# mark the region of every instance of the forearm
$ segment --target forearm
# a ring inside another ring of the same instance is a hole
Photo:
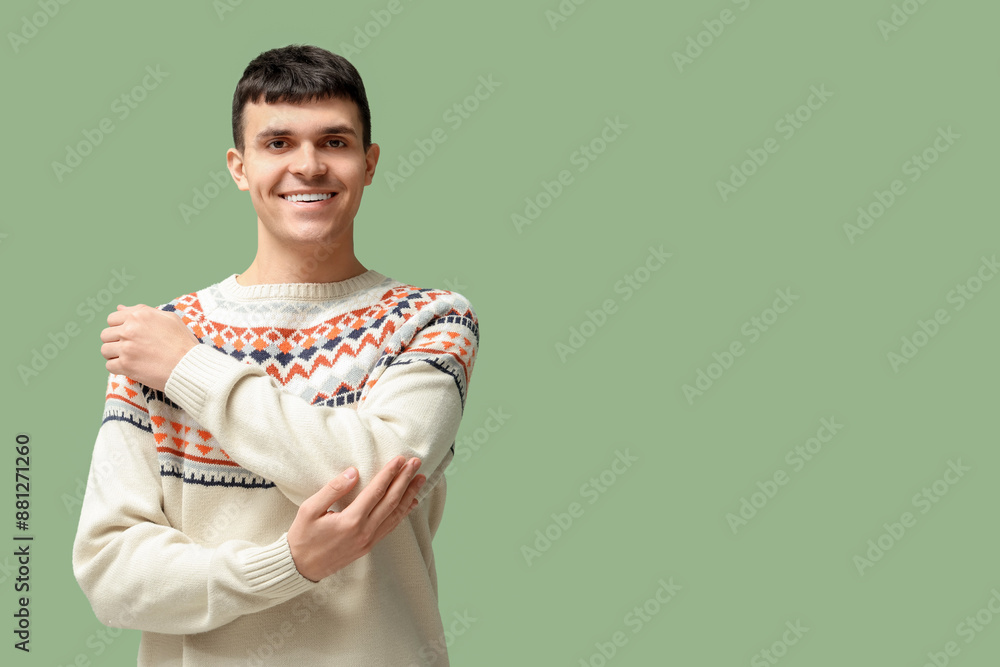
[[[232,540],[210,549],[190,542],[177,530],[149,523],[118,529],[109,540],[83,532],[74,551],[74,572],[98,619],[106,625],[171,634],[187,634],[205,632],[224,625],[243,615],[261,611],[292,598],[314,585],[297,573],[284,536],[274,543],[261,547],[248,542]]]
[[[372,391],[358,408],[317,406],[282,390],[259,366],[242,363],[203,344],[187,353],[168,380],[166,393],[213,436],[229,456],[243,467],[271,480],[293,503],[300,504],[327,481],[352,465],[358,469],[362,483],[366,483],[391,459],[397,456],[421,458],[421,472],[429,478],[418,499],[430,491],[453,445],[463,410],[462,397],[454,376],[424,361],[388,366],[377,380],[387,391]]]
[[[244,540],[231,540],[211,548],[196,543],[167,522],[162,510],[162,495],[155,446],[124,434],[135,427],[108,421],[99,434],[73,550],[73,571],[99,619],[105,624],[163,633],[189,634],[213,630],[243,615],[266,609],[291,598],[315,585],[297,572],[284,536],[263,547]],[[95,474],[112,464],[115,474]]]

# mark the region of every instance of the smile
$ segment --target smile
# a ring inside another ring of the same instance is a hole
[[[295,202],[310,202],[323,201],[331,198],[337,193],[311,193],[309,194],[281,195],[282,198],[288,201]]]

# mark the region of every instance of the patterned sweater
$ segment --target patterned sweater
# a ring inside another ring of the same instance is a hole
[[[235,276],[159,307],[178,314],[201,342],[182,357],[161,393],[121,375],[111,375],[73,552],[74,573],[100,621],[108,625],[142,630],[139,665],[448,665],[431,542],[442,518],[446,491],[444,470],[451,460],[478,346],[478,321],[470,304],[460,293],[412,287],[370,270],[341,282],[240,286]],[[361,479],[335,509],[344,509],[391,457],[419,456],[427,480],[410,515],[366,555],[317,584],[299,575],[285,539],[300,503],[349,466],[357,467]]]

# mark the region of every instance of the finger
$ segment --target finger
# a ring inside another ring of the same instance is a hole
[[[111,360],[116,359],[120,356],[117,343],[107,343],[101,346],[101,353],[103,357],[107,360]]]
[[[125,376],[125,373],[120,361],[116,358],[107,361],[105,365],[110,374]]]
[[[357,520],[363,520],[367,518],[372,510],[388,490],[394,478],[404,466],[405,460],[402,456],[397,456],[387,462],[383,468],[372,480],[344,512],[351,513]]]
[[[101,330],[100,339],[103,343],[112,343],[120,340],[120,336],[119,331],[121,331],[113,326]]]
[[[330,506],[350,491],[358,481],[357,469],[350,467],[341,474],[331,480],[312,496],[306,499],[300,506],[300,510],[317,517],[325,515]]]
[[[407,487],[406,492],[387,521],[392,519],[392,517],[398,515],[399,518],[403,518],[413,510],[418,504],[416,497],[426,482],[426,478],[422,473],[413,478]]]
[[[391,532],[417,507],[418,503],[415,497],[427,479],[422,475],[417,475],[410,483],[405,494],[398,505],[386,519],[380,523],[370,544],[374,545]]]
[[[383,497],[370,512],[369,517],[376,525],[381,523],[401,505],[402,499],[406,494],[421,463],[419,459],[413,458],[407,462],[405,467],[396,477]]]
[[[143,309],[149,309],[150,307],[145,304],[138,304],[131,306],[127,306],[120,304],[117,305],[116,311],[111,313],[108,318],[109,324],[114,325],[112,322],[112,318],[116,318],[114,320],[115,324],[121,324],[128,316],[136,311]]]

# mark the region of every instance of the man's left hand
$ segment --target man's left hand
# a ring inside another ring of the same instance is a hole
[[[200,342],[176,314],[140,304],[135,306],[118,305],[117,310],[107,318],[109,327],[101,331],[101,354],[107,359],[106,368],[113,373],[127,376],[154,389],[163,391],[173,369],[185,354]]]

